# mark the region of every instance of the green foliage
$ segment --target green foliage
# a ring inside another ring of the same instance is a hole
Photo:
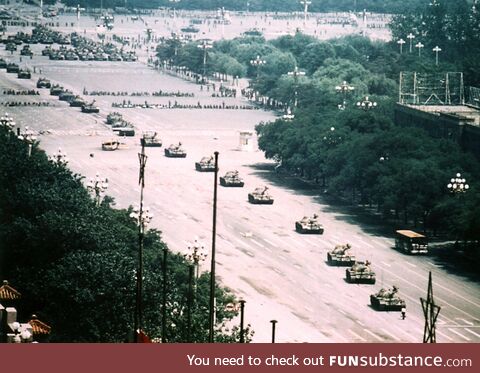
[[[22,320],[34,313],[53,327],[51,340],[55,342],[120,342],[132,340],[138,241],[138,227],[130,217],[130,210],[115,210],[110,208],[111,198],[107,198],[98,206],[82,185],[82,177],[73,174],[65,167],[52,164],[35,144],[29,158],[26,144],[19,141],[13,134],[0,127],[0,277],[11,281],[22,293],[22,299],[18,307]],[[160,232],[151,229],[144,236],[144,283],[143,300],[144,312],[143,325],[146,332],[151,338],[161,336],[163,290],[163,252],[167,247],[161,240]],[[167,331],[166,338],[168,342],[187,342],[187,313],[189,294],[189,265],[181,255],[167,253]],[[193,342],[203,342],[208,340],[209,273],[204,273],[199,279],[191,309]],[[237,312],[225,311],[226,304],[235,302],[234,296],[226,289],[216,287],[217,320],[216,339],[233,342],[238,340],[238,331],[226,328]]]

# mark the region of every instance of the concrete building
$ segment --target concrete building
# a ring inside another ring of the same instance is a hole
[[[450,139],[459,143],[463,150],[471,152],[480,160],[480,109],[469,105],[417,105],[397,103],[394,114],[394,120],[396,125],[404,127],[407,126],[421,128],[427,131],[432,137]]]

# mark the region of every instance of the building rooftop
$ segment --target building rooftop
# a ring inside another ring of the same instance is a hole
[[[451,117],[456,119],[462,122],[467,123],[471,125],[480,126],[480,109],[476,108],[472,106],[462,105],[418,105],[404,104],[404,106],[417,110],[429,113]]]
[[[36,315],[32,315],[32,319],[27,322],[31,325],[32,329],[34,335],[43,335],[50,334],[51,330],[51,327],[45,323],[39,320],[38,319]]]
[[[3,284],[0,288],[0,301],[12,300],[16,300],[21,298],[21,293],[19,292],[9,285],[7,280],[3,280]]]

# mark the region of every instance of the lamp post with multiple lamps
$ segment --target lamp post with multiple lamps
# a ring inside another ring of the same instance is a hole
[[[258,84],[260,67],[266,64],[266,61],[260,58],[261,57],[257,55],[256,59],[250,60],[250,65],[254,67],[256,70],[256,78]]]
[[[69,161],[68,157],[66,152],[62,152],[61,148],[59,148],[58,151],[50,156],[49,155],[49,160],[53,163],[59,166],[65,166]]]
[[[202,82],[206,83],[205,82],[206,80],[206,70],[207,54],[207,50],[212,48],[212,47],[211,43],[206,40],[205,39],[202,43],[197,46],[199,48],[203,50],[203,73]]]
[[[27,125],[22,133],[19,128],[17,134],[19,139],[27,143],[28,147],[28,155],[30,158],[31,154],[33,145],[37,139],[33,131],[29,129],[29,128]]]
[[[464,193],[471,187],[466,183],[466,179],[461,177],[461,173],[456,173],[456,174],[455,178],[451,178],[449,183],[447,185],[448,190],[452,193],[458,194],[459,193]]]
[[[420,42],[418,42],[415,46],[418,50],[418,56],[421,57],[421,49],[425,47],[425,45]]]
[[[435,52],[436,56],[436,66],[438,66],[439,58],[438,59],[439,55],[439,52],[443,51],[442,50],[439,46],[435,46],[432,50]]]
[[[12,131],[16,124],[11,116],[10,117],[8,113],[4,113],[6,114],[0,118],[0,125],[6,129],[8,131]]]
[[[311,1],[305,0],[301,0],[300,2],[303,6],[304,4],[304,23],[306,23],[308,14],[308,8],[311,3]]]
[[[203,244],[198,241],[198,238],[195,238],[194,243],[188,246],[189,253],[184,256],[189,264],[189,280],[187,310],[187,342],[192,342],[191,337],[191,316],[194,304],[194,294],[196,287],[196,282],[199,276],[199,270],[200,262],[204,261],[207,255],[204,252],[205,248]],[[195,276],[193,275],[195,270]]]
[[[108,188],[108,179],[102,177],[97,173],[95,177],[96,178],[90,178],[86,185],[87,189],[89,192],[93,192],[95,195],[95,201],[97,206],[101,205],[100,204],[101,198],[101,194],[105,192]]]
[[[293,76],[294,80],[294,108],[296,108],[298,103],[298,97],[297,99],[298,93],[298,77],[300,76],[304,76],[306,72],[298,70],[298,66],[295,66],[294,70],[288,73],[289,76]]]
[[[407,37],[409,40],[409,53],[412,53],[412,47],[413,39],[415,39],[415,35],[413,33],[409,33],[407,36]]]
[[[347,83],[346,81],[342,81],[344,82],[342,84],[335,87],[335,89],[337,93],[341,93],[343,96],[343,100],[342,104],[339,104],[338,107],[341,110],[345,110],[346,106],[346,99],[348,94],[354,91],[355,88]]]
[[[377,102],[373,101],[370,101],[368,96],[366,96],[364,100],[357,102],[357,107],[365,111],[368,111],[377,107]]]
[[[171,2],[173,6],[173,28],[175,32],[176,30],[176,7],[175,9],[176,4],[180,2],[182,0],[169,0],[170,4]]]
[[[400,54],[404,53],[403,52],[403,44],[405,44],[406,43],[404,39],[400,39],[397,41],[397,45],[398,43],[400,47]]]

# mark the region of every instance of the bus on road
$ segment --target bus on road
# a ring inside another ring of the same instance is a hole
[[[409,254],[428,254],[428,246],[427,237],[423,235],[410,230],[396,230],[395,245],[396,249],[404,251]]]

